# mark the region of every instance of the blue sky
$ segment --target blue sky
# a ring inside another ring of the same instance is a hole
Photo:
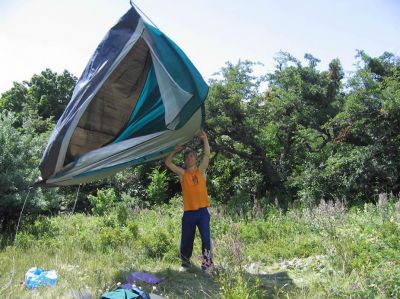
[[[274,58],[280,50],[289,52],[301,60],[305,53],[310,53],[321,60],[320,68],[325,70],[332,59],[339,58],[345,70],[351,72],[354,68],[356,49],[361,49],[373,56],[380,56],[385,50],[400,56],[400,0],[251,0],[247,1],[231,0],[185,0],[140,0],[134,1],[140,8],[157,26],[180,46],[198,68],[205,79],[209,78],[223,66],[227,60],[234,63],[241,59],[247,59],[265,64],[256,68],[256,74],[262,74],[274,70]],[[33,74],[38,73],[46,68],[61,73],[65,68],[79,77],[91,55],[108,30],[130,7],[129,0],[71,0],[67,1],[49,0],[0,0],[0,93],[12,87],[12,81],[29,80]]]

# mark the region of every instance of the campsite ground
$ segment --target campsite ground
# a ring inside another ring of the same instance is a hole
[[[377,205],[367,204],[361,207],[349,209],[341,203],[323,203],[312,209],[295,209],[284,212],[276,207],[270,207],[265,215],[257,217],[246,215],[231,215],[221,209],[212,209],[212,229],[216,270],[210,275],[202,272],[199,268],[200,241],[196,237],[194,267],[188,271],[182,272],[179,267],[178,251],[180,223],[180,210],[177,203],[149,210],[135,210],[123,216],[117,208],[104,216],[90,216],[82,214],[37,219],[33,225],[25,224],[18,235],[16,248],[7,244],[11,236],[3,235],[1,240],[0,261],[0,293],[2,298],[98,298],[100,294],[123,283],[125,274],[135,271],[148,272],[164,280],[154,287],[142,284],[145,290],[169,298],[386,298],[398,298],[400,294],[400,203],[395,197]],[[23,285],[24,273],[32,266],[56,270],[60,279],[55,287],[43,287],[33,291]],[[15,273],[10,281],[15,253]]]

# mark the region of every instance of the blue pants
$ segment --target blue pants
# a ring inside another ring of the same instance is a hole
[[[180,253],[182,264],[189,264],[191,256],[192,256],[196,227],[197,226],[199,230],[202,242],[203,266],[208,265],[212,263],[211,254],[211,247],[210,224],[210,215],[207,208],[202,208],[195,211],[188,211],[184,212],[182,219],[182,233],[181,240]]]

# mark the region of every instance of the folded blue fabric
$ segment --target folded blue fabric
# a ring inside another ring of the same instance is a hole
[[[142,272],[132,272],[127,275],[126,276],[126,281],[128,284],[132,284],[140,282],[144,282],[148,284],[157,284],[162,281],[162,280],[151,274]]]

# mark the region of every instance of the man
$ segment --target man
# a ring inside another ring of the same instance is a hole
[[[202,270],[209,270],[212,266],[211,240],[210,233],[210,215],[208,211],[209,204],[205,173],[209,163],[210,148],[207,136],[204,131],[200,131],[197,137],[203,141],[203,156],[199,165],[197,165],[197,154],[193,149],[187,148],[184,152],[184,160],[185,168],[179,167],[172,162],[175,155],[183,149],[179,144],[175,148],[167,157],[165,161],[166,166],[179,176],[182,189],[184,213],[182,219],[182,230],[180,251],[181,263],[182,267],[187,268],[191,266],[190,259],[192,254],[196,228],[197,225],[201,236],[202,244],[202,253],[203,257],[202,266]]]

